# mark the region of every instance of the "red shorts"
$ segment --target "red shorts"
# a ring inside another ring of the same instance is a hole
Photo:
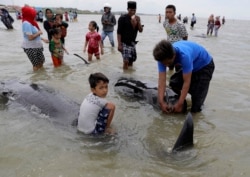
[[[94,54],[95,56],[100,55],[99,51],[99,47],[95,48],[91,47],[88,47],[88,54]]]
[[[55,67],[61,66],[63,61],[63,60],[59,58],[54,56],[55,55],[50,56],[52,57],[52,60]]]

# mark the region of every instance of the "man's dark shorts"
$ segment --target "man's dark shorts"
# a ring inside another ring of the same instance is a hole
[[[128,45],[124,43],[122,43],[123,49],[122,54],[123,60],[128,60],[130,64],[131,63],[135,62],[137,58],[137,54],[135,45],[136,45],[135,43],[131,43],[131,45]]]

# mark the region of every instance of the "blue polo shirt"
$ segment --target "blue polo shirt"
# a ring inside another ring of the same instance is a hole
[[[198,44],[190,41],[181,40],[183,41],[179,41],[172,44],[176,53],[176,56],[174,62],[175,66],[177,64],[181,66],[184,74],[186,73],[195,72],[201,69],[205,66],[210,63],[212,59],[211,55],[207,52],[205,48]],[[161,72],[166,72],[166,66],[161,63],[162,62],[158,62],[158,71]]]

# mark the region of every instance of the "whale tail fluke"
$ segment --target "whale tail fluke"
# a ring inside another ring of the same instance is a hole
[[[175,152],[182,150],[185,148],[192,146],[193,146],[193,134],[194,130],[193,123],[193,119],[191,114],[190,111],[186,117],[184,124],[178,138],[173,147],[172,151]]]

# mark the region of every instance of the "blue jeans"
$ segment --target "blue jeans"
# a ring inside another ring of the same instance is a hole
[[[107,35],[108,36],[110,43],[112,46],[113,48],[114,46],[114,40],[113,35],[113,31],[108,32],[106,31],[107,32],[103,31],[102,32],[101,36],[102,44],[105,39]]]

